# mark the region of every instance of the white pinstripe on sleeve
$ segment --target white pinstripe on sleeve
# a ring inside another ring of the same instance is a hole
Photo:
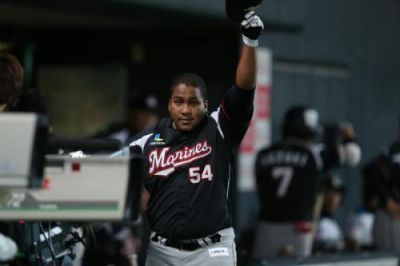
[[[211,117],[216,121],[219,133],[221,134],[222,138],[224,138],[224,135],[219,122],[219,116],[220,108],[217,109],[217,110],[211,113]]]
[[[130,143],[128,147],[125,147],[119,151],[115,152],[116,153],[111,154],[111,157],[118,157],[129,156],[130,152],[130,147],[137,146],[138,146],[141,148],[142,152],[147,141],[153,134],[154,133],[150,133]]]

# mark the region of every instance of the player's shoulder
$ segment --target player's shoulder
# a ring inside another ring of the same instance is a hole
[[[136,141],[142,138],[147,135],[155,133],[154,132],[154,128],[152,127],[153,128],[148,128],[139,132],[140,133],[135,134],[131,140],[129,141],[132,142]]]
[[[277,149],[279,149],[281,143],[279,142],[275,142],[277,143],[273,143],[269,145],[264,146],[263,148],[259,150],[258,154],[261,155],[267,154],[268,153]]]
[[[281,142],[277,142],[266,146],[258,151],[257,157],[259,158],[259,159],[269,155],[270,154],[280,149],[282,146]]]
[[[169,119],[162,119],[158,122],[157,122],[155,126],[143,130],[135,135],[131,140],[129,145],[131,146],[136,145],[144,146],[146,144],[150,137],[159,134],[169,127],[171,120]]]
[[[274,152],[279,150],[286,151],[295,151],[308,153],[310,150],[309,148],[301,145],[297,145],[289,142],[281,141],[280,142],[276,142],[268,146],[267,146],[260,150],[260,153],[265,153]]]
[[[305,146],[299,145],[284,141],[280,141],[282,142],[277,142],[259,151],[257,158],[257,161],[264,161],[269,162],[268,164],[279,162],[284,162],[291,163],[293,158],[297,158],[306,165],[311,161],[315,161],[315,157],[310,149]]]

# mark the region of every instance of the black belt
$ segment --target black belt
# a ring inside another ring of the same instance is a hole
[[[221,235],[218,233],[202,238],[189,240],[178,240],[168,239],[164,238],[156,233],[153,233],[152,237],[151,235],[151,240],[158,243],[163,245],[181,250],[188,251],[193,251],[203,247],[209,246],[209,245],[220,242],[221,240]]]

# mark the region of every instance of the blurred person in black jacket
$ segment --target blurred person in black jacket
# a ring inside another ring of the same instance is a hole
[[[368,163],[363,169],[364,187],[364,203],[370,211],[375,212],[375,216],[373,228],[373,236],[375,245],[378,250],[394,250],[400,253],[400,138],[399,138],[391,144],[387,150],[380,154]]]
[[[143,130],[149,128],[153,126],[158,122],[159,118],[159,100],[155,95],[151,94],[140,94],[129,99],[128,107],[127,118],[125,122],[120,122],[114,123],[102,130],[98,133],[93,136],[99,138],[109,138],[118,140],[124,145],[129,144],[134,135]]]

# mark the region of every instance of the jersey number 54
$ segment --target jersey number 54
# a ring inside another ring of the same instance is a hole
[[[212,180],[213,175],[210,164],[206,164],[202,170],[201,167],[198,166],[189,168],[189,179],[191,183],[196,184],[203,180],[213,181]]]

